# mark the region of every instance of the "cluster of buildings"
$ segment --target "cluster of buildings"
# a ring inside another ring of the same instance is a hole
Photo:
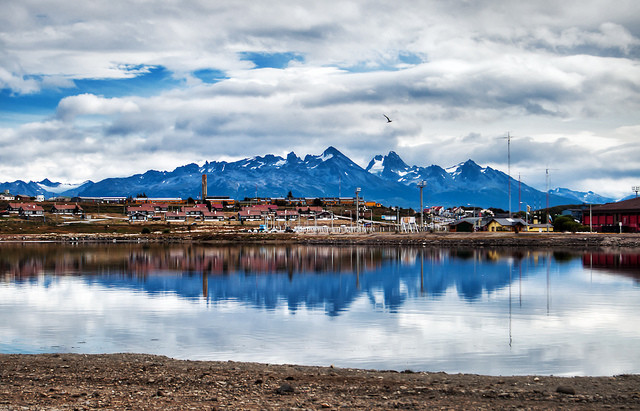
[[[293,222],[297,221],[302,217],[313,218],[319,220],[328,219],[332,217],[331,213],[318,206],[305,206],[281,209],[278,205],[266,204],[260,204],[241,207],[239,212],[224,212],[224,205],[212,203],[210,205],[204,204],[197,204],[190,206],[180,206],[177,210],[175,206],[171,206],[166,203],[147,203],[139,205],[127,207],[126,212],[130,221],[157,221],[176,222],[199,221],[203,222],[212,221],[261,221],[268,220],[272,221]]]
[[[205,204],[190,204],[181,198],[81,197],[61,199],[76,204],[65,204],[41,205],[44,200],[43,196],[32,197],[11,194],[6,189],[0,196],[0,201],[7,201],[8,205],[0,211],[6,215],[17,215],[25,218],[44,217],[45,213],[74,216],[83,218],[85,213],[80,203],[101,203],[136,204],[125,208],[129,221],[165,221],[170,222],[235,220],[240,222],[269,220],[274,221],[293,222],[305,217],[317,220],[328,220],[333,218],[333,214],[319,205],[332,206],[354,207],[359,199],[352,197],[309,197],[295,198],[291,197],[246,199],[241,201],[226,197],[206,197]],[[448,226],[449,231],[458,232],[489,231],[553,231],[553,226],[548,223],[539,225],[536,221],[532,224],[519,218],[496,218],[490,210],[471,210],[460,207],[446,208],[439,205],[423,209],[424,214],[432,220]],[[584,206],[579,210],[566,210],[573,213],[572,217],[595,232],[640,232],[640,197],[601,205]],[[382,207],[380,203],[361,200],[360,204],[367,209]],[[396,216],[382,216],[386,220],[396,220]]]
[[[77,205],[61,204],[54,204],[49,208],[46,209],[42,206],[35,203],[26,202],[24,203],[9,203],[4,211],[10,215],[14,214],[24,218],[41,217],[45,217],[45,211],[57,215],[66,215],[80,217],[80,218],[84,217],[84,211],[81,206]]]

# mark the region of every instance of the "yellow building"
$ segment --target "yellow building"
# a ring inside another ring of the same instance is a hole
[[[502,232],[506,231],[515,232],[526,231],[527,225],[525,221],[519,218],[492,218],[485,226],[486,231],[495,232]]]

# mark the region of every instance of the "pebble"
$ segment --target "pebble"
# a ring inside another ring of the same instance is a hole
[[[577,394],[576,393],[574,388],[573,387],[565,386],[558,386],[556,390],[556,392],[564,394],[573,395]]]
[[[291,385],[287,383],[282,383],[278,389],[276,389],[276,393],[281,394],[287,394],[294,393],[295,391],[294,387]]]

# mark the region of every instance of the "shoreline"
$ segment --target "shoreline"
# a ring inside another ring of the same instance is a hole
[[[488,376],[469,374],[447,374],[442,372],[384,371],[313,366],[281,365],[256,363],[178,360],[162,356],[140,354],[0,354],[0,410],[53,408],[58,409],[130,408],[136,409],[422,409],[434,407],[452,409],[501,409],[505,408],[550,409],[640,408],[640,375],[623,375],[607,377],[505,376]]]
[[[333,245],[337,246],[348,245],[369,245],[456,247],[468,247],[472,248],[495,247],[526,248],[530,247],[547,248],[569,248],[589,250],[596,249],[640,249],[640,234],[567,233],[492,233],[488,232],[476,233],[360,233],[320,234],[250,233],[214,228],[187,233],[153,234],[83,233],[0,234],[0,243],[21,243],[38,242],[61,243],[168,243],[194,243],[228,245],[233,244],[274,244]]]

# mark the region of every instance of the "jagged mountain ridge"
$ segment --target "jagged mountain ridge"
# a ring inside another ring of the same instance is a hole
[[[441,166],[433,165],[427,167],[409,166],[393,151],[385,156],[379,155],[374,157],[365,170],[333,147],[329,147],[321,155],[306,155],[303,160],[291,151],[285,158],[271,154],[248,158],[233,162],[220,161],[208,162],[201,166],[194,163],[178,167],[172,171],[162,171],[150,170],[144,173],[121,178],[108,178],[95,183],[88,181],[80,185],[65,185],[49,181],[0,183],[0,189],[27,195],[43,194],[47,197],[58,196],[134,196],[143,192],[152,197],[169,197],[196,198],[200,195],[201,175],[208,174],[208,196],[227,196],[238,199],[258,197],[285,197],[290,190],[294,196],[307,197],[354,197],[356,187],[360,187],[362,197],[389,205],[418,208],[419,204],[419,191],[415,184],[422,179],[428,183],[423,195],[425,205],[498,207],[508,210],[507,175],[489,167],[482,167],[470,160],[445,170]],[[528,204],[535,208],[545,207],[546,197],[544,193],[522,184],[520,193],[523,204]],[[589,193],[578,193],[564,189],[550,194],[550,205],[577,203],[577,197]],[[511,210],[518,211],[518,182],[511,179],[512,195]]]
[[[509,179],[511,183],[511,210],[523,209],[528,205],[535,209],[545,207],[547,199],[546,194],[514,179],[509,177],[504,173],[489,167],[481,167],[471,160],[467,161],[446,169],[436,165],[425,167],[407,165],[395,152],[391,151],[387,156],[378,155],[371,160],[366,168],[369,172],[389,181],[393,181],[408,186],[415,186],[421,181],[425,181],[427,185],[424,191],[424,196],[427,204],[458,205],[478,205],[484,207],[488,204],[505,209],[509,209]],[[549,206],[587,202],[602,203],[615,200],[591,192],[583,193],[565,189],[557,189],[549,191]]]

